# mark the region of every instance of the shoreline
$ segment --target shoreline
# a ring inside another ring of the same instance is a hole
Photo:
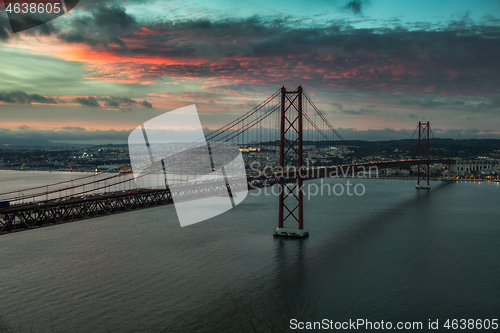
[[[118,172],[111,171],[101,172],[93,170],[59,170],[53,169],[55,170],[49,170],[29,169],[0,169],[0,172],[8,171],[25,172],[51,172],[72,173],[93,173],[97,174],[102,173],[120,173],[117,171]]]
[[[114,173],[118,174],[119,172],[110,171],[104,172],[100,172],[84,170],[37,170],[15,169],[0,169],[0,172],[10,171],[23,172],[45,172],[76,173],[87,173],[91,174]],[[359,177],[348,175],[349,176],[337,177],[324,177],[327,178],[339,178],[362,179],[377,179],[400,180],[417,180],[417,177],[413,176],[404,176],[406,177],[398,176],[393,177],[389,176],[378,176],[368,177],[370,176]],[[430,178],[430,181],[443,181],[447,182],[470,181],[476,181],[480,182],[484,181],[491,182],[500,182],[500,180],[488,179],[478,179],[446,178],[439,177]]]

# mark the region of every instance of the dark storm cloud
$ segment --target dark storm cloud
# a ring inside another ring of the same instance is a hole
[[[105,97],[94,97],[91,96],[87,97],[79,97],[74,99],[74,102],[79,104],[83,106],[95,107],[99,107],[104,106],[102,107],[118,108],[134,106],[138,107],[149,108],[154,107],[146,100],[135,100],[125,97],[117,97],[113,96]],[[103,105],[102,105],[98,102],[103,102]]]
[[[150,104],[147,100],[144,100],[138,104],[141,105],[143,107],[147,108],[151,108],[153,107],[152,104]]]
[[[364,3],[364,1],[360,0],[353,0],[346,4],[345,8],[352,11],[355,14],[360,14],[362,10],[362,6]]]
[[[254,80],[268,83],[307,82],[321,83],[351,90],[382,90],[428,92],[451,94],[459,93],[488,94],[498,91],[497,79],[500,74],[500,43],[500,26],[454,25],[457,30],[451,28],[433,31],[397,29],[353,29],[343,22],[321,27],[305,27],[297,28],[284,19],[254,17],[244,20],[194,20],[150,26],[156,33],[141,36],[138,47],[130,49],[133,54],[172,57],[182,63],[155,66],[155,70],[149,72],[152,79],[163,75],[197,77],[223,76],[231,79]],[[183,59],[205,58],[217,60],[194,64],[182,64]],[[430,103],[427,107],[437,106]]]
[[[83,1],[79,1],[79,2],[76,8],[79,10],[90,11],[96,8],[96,6],[103,5],[116,5],[117,1],[115,0],[87,0]],[[151,2],[151,0],[127,0],[127,4],[146,4]]]
[[[126,45],[119,37],[130,34],[136,26],[137,22],[135,18],[127,13],[124,7],[114,4],[97,3],[90,11],[85,13],[81,16],[75,18],[71,21],[69,30],[59,34],[58,37],[64,41],[71,43],[84,43],[93,46],[102,46],[107,47],[110,45],[116,45],[126,50]]]
[[[18,27],[22,27],[23,25],[30,26],[34,25],[39,24],[38,26],[30,29],[24,32],[22,34],[33,36],[48,36],[55,33],[58,31],[54,24],[51,22],[44,23],[44,21],[28,16],[19,16],[15,18],[16,21],[12,23]],[[5,12],[0,14],[0,42],[4,42],[16,35],[12,33],[11,26],[8,17]]]
[[[136,25],[136,21],[135,18],[126,13],[126,9],[118,5],[114,5],[108,6],[98,5],[91,11],[92,19],[91,25],[95,25],[99,30],[101,32],[105,31],[106,32],[111,33],[118,30],[118,31],[128,29]]]
[[[152,108],[152,105],[146,100],[141,101],[135,100],[128,98],[109,96],[111,97],[99,98],[99,101],[103,101],[105,106],[110,107],[117,107],[134,106],[138,106],[146,108]]]
[[[91,96],[87,98],[83,97],[78,97],[73,101],[83,106],[94,107],[99,107],[101,106],[98,102],[96,98]]]
[[[135,102],[128,98],[110,97],[108,98],[103,99],[105,102],[105,106],[112,107],[118,107],[121,105],[130,105],[135,103]]]
[[[15,91],[11,92],[0,92],[0,102],[12,104],[29,104],[33,103],[48,104],[55,104],[58,102],[54,98],[42,96],[38,94],[28,94],[22,91]]]

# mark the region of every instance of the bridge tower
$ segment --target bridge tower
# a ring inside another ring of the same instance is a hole
[[[425,122],[427,123],[419,122],[418,130],[419,134],[418,143],[418,159],[422,159],[426,158],[426,165],[418,164],[417,181],[416,189],[431,189],[430,182],[430,147],[430,126],[429,121]],[[425,173],[425,175],[421,176],[421,172]]]
[[[297,237],[307,237],[309,234],[308,230],[303,227],[303,180],[304,174],[303,163],[303,90],[300,85],[296,91],[287,91],[285,87],[281,87],[281,113],[280,136],[280,168],[282,172],[282,176],[280,177],[279,212],[278,228],[274,232],[274,236]],[[298,223],[293,227],[284,227],[287,220],[293,224]],[[296,182],[288,183],[286,178],[293,178]],[[292,161],[295,165],[289,165]]]

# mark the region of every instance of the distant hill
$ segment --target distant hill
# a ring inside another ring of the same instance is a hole
[[[450,139],[436,139],[430,138],[431,155],[442,157],[450,157],[473,158],[480,156],[488,156],[500,158],[500,139],[466,139],[462,140]],[[417,156],[417,139],[408,140],[407,138],[400,140],[378,141],[350,140],[347,142],[358,152],[365,156],[373,156],[377,155],[387,157],[394,155],[395,156],[408,153],[409,156]],[[317,142],[304,141],[303,145],[318,145]],[[275,146],[280,144],[278,141],[266,143],[266,144]],[[346,146],[340,140],[335,142],[340,146]],[[324,142],[329,147],[330,143]]]
[[[122,144],[108,144],[96,145],[92,145],[91,148],[128,148],[128,144],[126,143]]]
[[[432,151],[431,155],[435,155],[443,157],[460,157],[464,158],[475,157],[482,155],[487,156],[497,151],[495,155],[499,156],[500,150],[500,139],[467,139],[463,140],[447,139],[430,139],[430,147]],[[370,141],[353,140],[348,142],[353,146],[357,147],[359,151],[366,155],[381,155],[385,156],[392,155],[397,155],[408,151],[410,155],[417,155],[417,139],[410,140]]]

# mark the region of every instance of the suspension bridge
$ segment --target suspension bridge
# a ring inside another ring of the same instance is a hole
[[[346,140],[331,124],[313,102],[301,86],[294,90],[287,90],[284,86],[253,109],[215,131],[206,134],[200,140],[212,147],[222,143],[231,143],[243,147],[261,147],[273,152],[264,159],[272,171],[255,175],[248,173],[246,179],[238,179],[231,189],[254,189],[279,185],[279,217],[274,236],[306,237],[309,233],[304,227],[303,192],[303,182],[307,180],[370,172],[374,170],[417,166],[417,189],[430,189],[430,164],[452,164],[453,160],[439,158],[430,154],[432,132],[429,122],[419,124],[413,135],[418,134],[416,146],[408,149],[413,155],[407,159],[384,161],[370,161]],[[176,200],[186,201],[231,192],[227,183],[215,183],[208,179],[193,181],[203,174],[215,170],[198,170],[199,176],[189,172],[193,159],[198,154],[195,149],[180,149],[163,162],[163,170],[153,168],[135,176],[131,173],[97,173],[70,180],[19,190],[0,193],[0,200],[11,203],[8,207],[0,208],[0,234],[31,229],[173,203],[173,193]],[[352,159],[352,163],[316,166],[308,164],[313,160],[304,151],[305,145],[319,149],[325,154],[328,149],[336,148],[336,154]],[[165,180],[165,168],[175,174],[176,188],[171,190]],[[413,136],[408,143],[414,143]]]

